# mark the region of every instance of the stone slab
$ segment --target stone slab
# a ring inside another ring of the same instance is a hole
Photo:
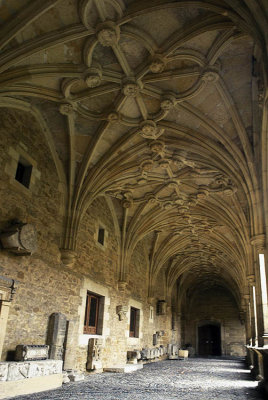
[[[16,396],[29,394],[48,390],[55,389],[62,386],[62,381],[63,377],[62,374],[54,374],[54,375],[35,377],[21,380],[13,381],[0,382],[0,399],[4,399]]]
[[[125,373],[130,373],[138,370],[143,368],[143,364],[127,364],[125,365],[116,366],[112,367],[104,368],[104,372],[108,372]]]
[[[179,357],[189,358],[188,357],[189,353],[188,350],[179,350],[179,354],[178,352]]]

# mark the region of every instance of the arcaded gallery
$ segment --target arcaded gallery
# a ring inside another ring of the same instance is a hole
[[[148,364],[187,365],[201,359],[228,360],[245,360],[250,376],[268,391],[268,307],[267,302],[268,150],[268,1],[261,0],[0,0],[0,368],[0,399],[71,385],[73,381],[111,376],[143,374]]]

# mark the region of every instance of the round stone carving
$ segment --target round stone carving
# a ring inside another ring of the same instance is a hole
[[[155,152],[156,153],[160,153],[164,151],[165,146],[164,142],[160,141],[155,141],[151,143],[150,146],[151,151]]]
[[[59,108],[60,113],[63,115],[71,115],[74,111],[73,106],[71,104],[67,103],[63,104],[61,104]]]
[[[123,87],[123,93],[125,96],[135,98],[139,93],[139,86],[135,83],[126,83]]]
[[[168,168],[170,163],[169,160],[165,159],[163,159],[159,161],[159,166],[164,169]]]
[[[18,236],[19,242],[22,248],[26,250],[30,253],[34,253],[37,249],[37,237],[36,230],[34,226],[30,224],[24,224],[19,230],[19,234]]]
[[[209,83],[216,83],[219,78],[219,74],[217,70],[215,69],[209,69],[205,70],[202,76],[202,80]]]
[[[151,72],[157,74],[155,73],[160,73],[164,71],[165,65],[165,63],[163,59],[159,56],[155,56],[151,63],[149,67]]]
[[[107,118],[110,123],[116,122],[120,120],[120,115],[116,112],[110,112],[112,113],[108,114],[108,118]]]
[[[132,201],[125,199],[122,201],[122,206],[125,208],[130,208],[132,205]]]
[[[141,167],[142,171],[148,172],[152,170],[153,166],[153,161],[151,160],[147,160],[143,162],[140,167]]]
[[[100,78],[99,74],[95,73],[96,74],[91,74],[86,77],[85,80],[86,83],[88,87],[93,88],[98,87],[101,83],[101,76]]]
[[[118,43],[119,37],[115,29],[110,28],[106,28],[99,31],[97,36],[100,44],[105,47],[109,47],[114,45]]]
[[[140,126],[141,130],[140,132],[141,136],[142,136],[147,139],[156,139],[161,133],[158,128],[155,122],[151,120],[146,120],[148,121],[144,121]]]
[[[1,240],[3,248],[4,248],[19,255],[29,255],[33,253],[37,250],[37,235],[36,230],[34,226],[30,224],[16,223],[18,224],[13,225],[5,232],[1,233]]]

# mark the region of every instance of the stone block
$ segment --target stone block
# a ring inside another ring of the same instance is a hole
[[[180,356],[178,357],[188,358],[189,353],[188,350],[179,350],[178,355]]]
[[[8,372],[8,363],[4,362],[1,362],[0,365],[0,381],[5,381],[7,380]]]
[[[141,354],[141,358],[142,360],[146,360],[150,359],[150,350],[146,348],[144,348],[143,350],[142,348]]]
[[[138,370],[143,368],[143,364],[124,364],[126,365],[122,365],[110,367],[104,368],[104,371],[107,372],[125,373],[130,373]]]
[[[136,364],[138,359],[139,357],[140,359],[140,352],[138,351],[127,351],[127,357],[128,363],[131,363]]]
[[[18,361],[43,360],[46,360],[48,357],[49,346],[47,345],[25,345],[21,344],[23,345],[17,345],[16,347],[15,360]]]

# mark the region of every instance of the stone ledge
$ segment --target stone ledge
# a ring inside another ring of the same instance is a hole
[[[62,373],[57,374],[42,376],[35,377],[14,381],[10,381],[0,382],[0,399],[4,399],[21,395],[23,395],[50,390],[58,388],[62,386],[62,381],[63,377]]]

